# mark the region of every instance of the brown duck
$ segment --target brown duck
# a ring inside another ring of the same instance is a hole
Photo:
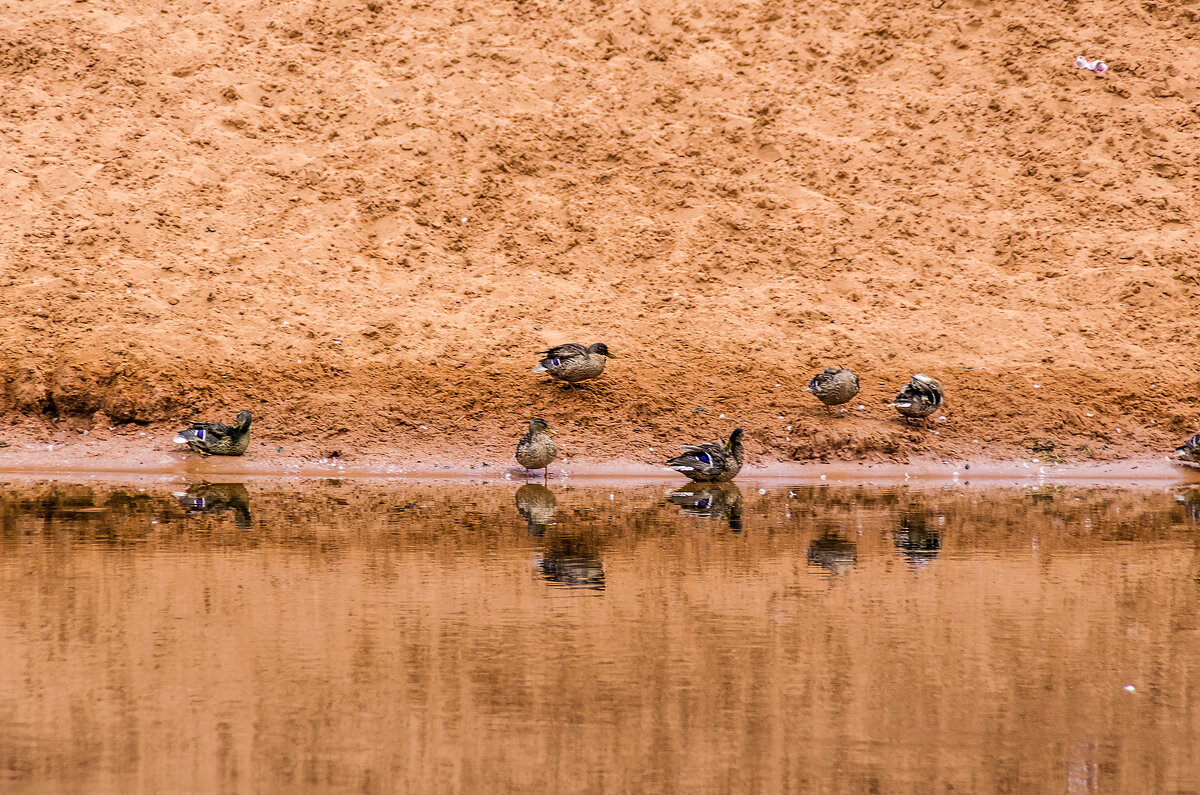
[[[697,482],[716,482],[731,481],[739,472],[744,462],[744,453],[742,443],[744,432],[743,428],[736,428],[725,443],[708,443],[697,445],[684,445],[684,454],[666,461],[666,466],[682,473]]]
[[[911,377],[911,381],[902,388],[890,406],[896,409],[905,419],[906,424],[915,419],[922,421],[922,425],[928,427],[928,417],[940,408],[944,401],[944,390],[937,380],[923,374],[916,374]]]
[[[858,394],[860,386],[858,376],[848,368],[828,367],[823,371],[812,378],[804,391],[809,391],[826,406],[835,406],[843,404],[851,400]]]
[[[543,357],[533,371],[547,373],[554,378],[565,382],[572,387],[576,383],[597,377],[603,373],[608,358],[617,358],[610,353],[605,343],[595,343],[588,347],[573,343],[569,343],[552,348],[542,353]]]
[[[528,480],[530,470],[545,469],[544,477],[548,479],[548,465],[557,457],[557,447],[551,435],[554,433],[543,418],[535,417],[530,420],[529,429],[519,440],[515,456],[518,463],[525,468]]]
[[[1173,452],[1171,458],[1182,465],[1195,468],[1200,468],[1200,433],[1196,433]]]
[[[191,422],[190,428],[180,431],[174,439],[175,443],[187,444],[190,449],[203,455],[223,455],[238,456],[245,452],[249,443],[252,414],[247,410],[242,410],[236,415],[235,424],[231,426],[220,422]]]

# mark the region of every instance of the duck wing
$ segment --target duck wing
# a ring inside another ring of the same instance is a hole
[[[189,421],[190,429],[197,430],[203,430],[211,434],[226,435],[230,435],[235,430],[233,427],[221,422],[211,422]]]
[[[666,466],[677,471],[686,472],[695,472],[714,477],[720,475],[724,470],[728,454],[722,445],[709,443],[700,445],[685,445],[683,454],[667,461]]]
[[[582,356],[587,356],[589,352],[587,348],[581,344],[569,343],[554,347],[545,351],[541,352],[543,357],[549,359],[557,358],[561,360]]]

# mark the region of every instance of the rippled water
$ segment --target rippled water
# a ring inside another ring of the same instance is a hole
[[[55,791],[279,790],[458,791],[1170,792],[1200,790],[1200,498],[1194,490],[769,487],[691,488],[452,484],[381,485],[363,481],[176,485],[24,482],[0,486],[0,788]]]

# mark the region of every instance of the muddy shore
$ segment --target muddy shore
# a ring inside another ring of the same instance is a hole
[[[277,469],[333,459],[361,470],[506,464],[527,417],[540,413],[563,431],[569,465],[654,467],[685,443],[714,439],[743,425],[753,463],[963,461],[1102,465],[1156,460],[1200,427],[1196,308],[1200,299],[1200,173],[1193,164],[1200,103],[1197,11],[1182,5],[915,3],[829,1],[795,7],[756,3],[327,2],[96,2],[0,3],[0,185],[0,442],[0,466],[179,461],[169,440],[183,418],[225,419],[248,407],[257,419],[246,466]],[[588,391],[568,392],[531,371],[538,350],[563,342],[605,341],[618,357]],[[885,404],[914,371],[940,378],[949,400],[931,431],[905,427]],[[801,390],[812,374],[832,362],[855,368],[864,388],[844,414],[829,412]],[[1103,76],[1073,67],[1078,54],[1108,62]]]

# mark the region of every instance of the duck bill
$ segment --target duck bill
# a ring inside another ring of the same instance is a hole
[[[614,354],[610,353],[605,353],[604,355],[608,358],[613,359],[617,358]]]

